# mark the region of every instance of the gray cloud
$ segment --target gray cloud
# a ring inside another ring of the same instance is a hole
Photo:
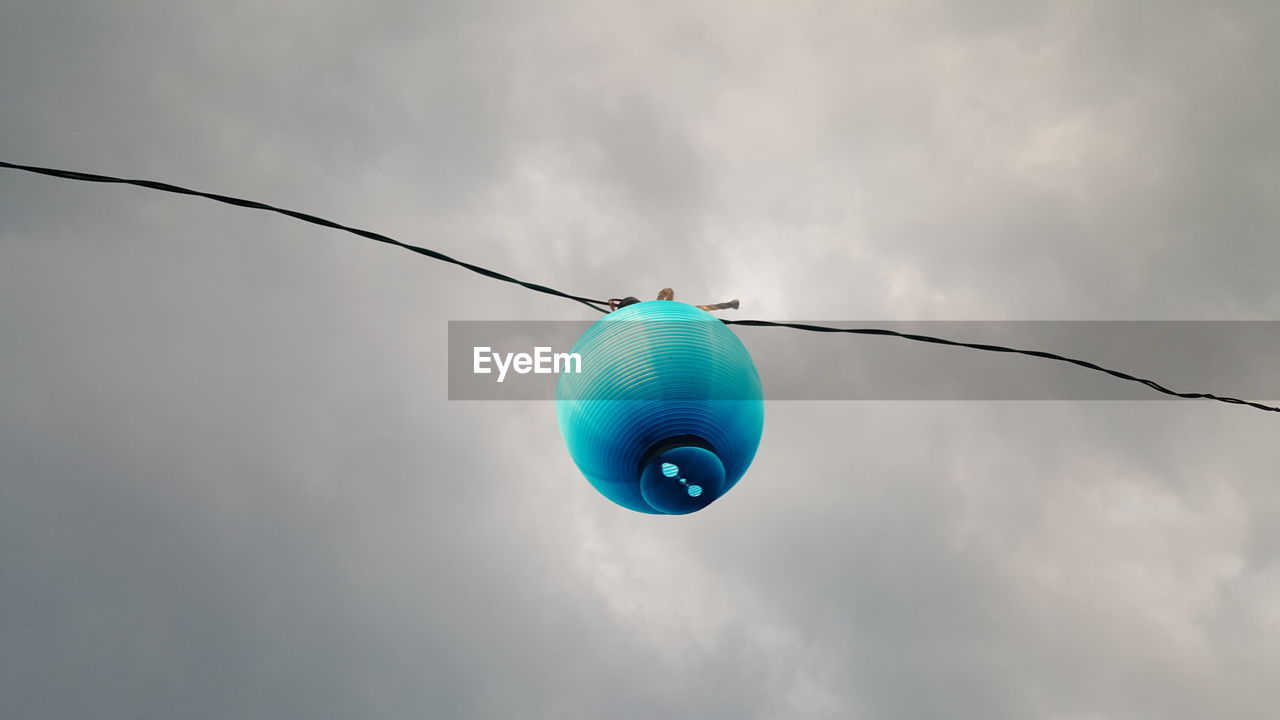
[[[448,319],[583,319],[578,309],[314,227],[180,198],[0,173],[0,715],[20,717],[992,717],[1264,717],[1277,700],[1266,669],[1280,665],[1280,539],[1269,416],[1201,403],[773,403],[757,465],[729,496],[688,519],[635,516],[605,503],[574,471],[546,403],[447,403],[444,340]],[[1184,4],[1157,12],[1099,3],[864,4],[673,3],[626,8],[571,2],[529,9],[495,3],[221,4],[217,10],[132,4],[9,2],[0,25],[0,155],[7,160],[156,178],[310,210],[590,296],[647,295],[668,284],[689,301],[743,298],[743,316],[972,320],[1039,319],[1270,319],[1275,316],[1276,143],[1275,8],[1264,3]],[[832,356],[855,364],[860,341],[835,341]]]

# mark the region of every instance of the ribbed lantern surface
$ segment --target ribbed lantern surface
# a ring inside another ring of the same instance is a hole
[[[683,514],[701,509],[731,489],[747,470],[757,450],[763,429],[763,404],[760,380],[749,354],[737,336],[715,317],[691,305],[673,301],[651,301],[630,305],[602,317],[581,336],[571,351],[581,356],[581,373],[561,373],[557,387],[557,414],[562,435],[578,468],[599,492],[619,505],[642,513]]]

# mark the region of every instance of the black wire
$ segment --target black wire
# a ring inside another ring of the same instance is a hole
[[[60,178],[90,182],[132,185],[149,189],[178,194],[202,197],[235,206],[268,211],[284,215],[317,225],[345,231],[368,239],[402,248],[430,258],[456,265],[490,278],[518,285],[534,291],[576,301],[603,313],[607,312],[607,302],[569,294],[540,284],[525,281],[479,266],[459,260],[434,250],[402,242],[378,233],[348,226],[309,214],[277,207],[251,200],[194,190],[170,184],[147,180],[128,179],[66,170],[22,165],[0,161],[0,166]]]
[[[721,319],[724,324],[758,327],[782,327],[811,332],[890,336],[909,340],[992,352],[1020,354],[1068,363],[1110,375],[1125,380],[1142,384],[1161,393],[1181,398],[1196,399],[1207,399],[1232,404],[1243,405],[1270,412],[1280,412],[1280,408],[1238,398],[1221,396],[1210,393],[1198,393],[1174,391],[1152,380],[1134,376],[1124,372],[1103,367],[1089,361],[1068,357],[1045,351],[1019,349],[1002,346],[956,341],[929,336],[876,328],[838,328],[829,326],[756,320],[733,320]]]
[[[202,197],[231,205],[274,212],[321,226],[341,230],[375,241],[392,245],[438,260],[457,265],[484,276],[521,286],[537,292],[573,300],[606,314],[608,302],[569,294],[543,285],[523,281],[489,269],[452,258],[437,251],[405,243],[381,234],[347,226],[323,218],[254,201],[194,190],[156,181],[128,179],[73,171],[23,165],[0,161],[0,166],[59,178],[100,183],[126,184],[165,192]],[[993,352],[1019,354],[1068,363],[1110,375],[1123,380],[1139,383],[1161,393],[1179,398],[1204,399],[1246,406],[1265,411],[1280,412],[1280,408],[1242,399],[1211,394],[1174,391],[1154,381],[1100,366],[1091,362],[1041,351],[1019,349],[1002,346],[964,342],[877,328],[838,328],[829,326],[756,320],[722,320],[723,324],[759,327],[779,327],[811,332],[889,336],[915,341]]]

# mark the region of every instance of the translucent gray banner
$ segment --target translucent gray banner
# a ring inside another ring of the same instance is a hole
[[[782,328],[730,326],[750,352],[760,373],[766,400],[1156,400],[1173,399],[1144,386],[1056,360],[923,343],[889,336],[817,334]],[[1175,391],[1212,393],[1262,401],[1280,399],[1280,321],[795,321],[848,328],[876,328],[969,342],[1045,351],[1083,360],[1155,381]],[[450,400],[554,400],[558,371],[574,368],[566,355],[591,321],[450,321],[448,329],[448,396]]]

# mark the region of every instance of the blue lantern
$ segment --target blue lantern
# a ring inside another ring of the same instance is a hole
[[[571,351],[581,356],[581,372],[560,374],[557,387],[557,414],[562,435],[578,468],[598,491],[613,502],[639,512],[658,514],[687,514],[702,509],[732,488],[747,470],[757,450],[763,429],[762,385],[749,353],[734,333],[714,316],[693,306],[674,301],[651,301],[628,305],[599,319],[578,340]]]

